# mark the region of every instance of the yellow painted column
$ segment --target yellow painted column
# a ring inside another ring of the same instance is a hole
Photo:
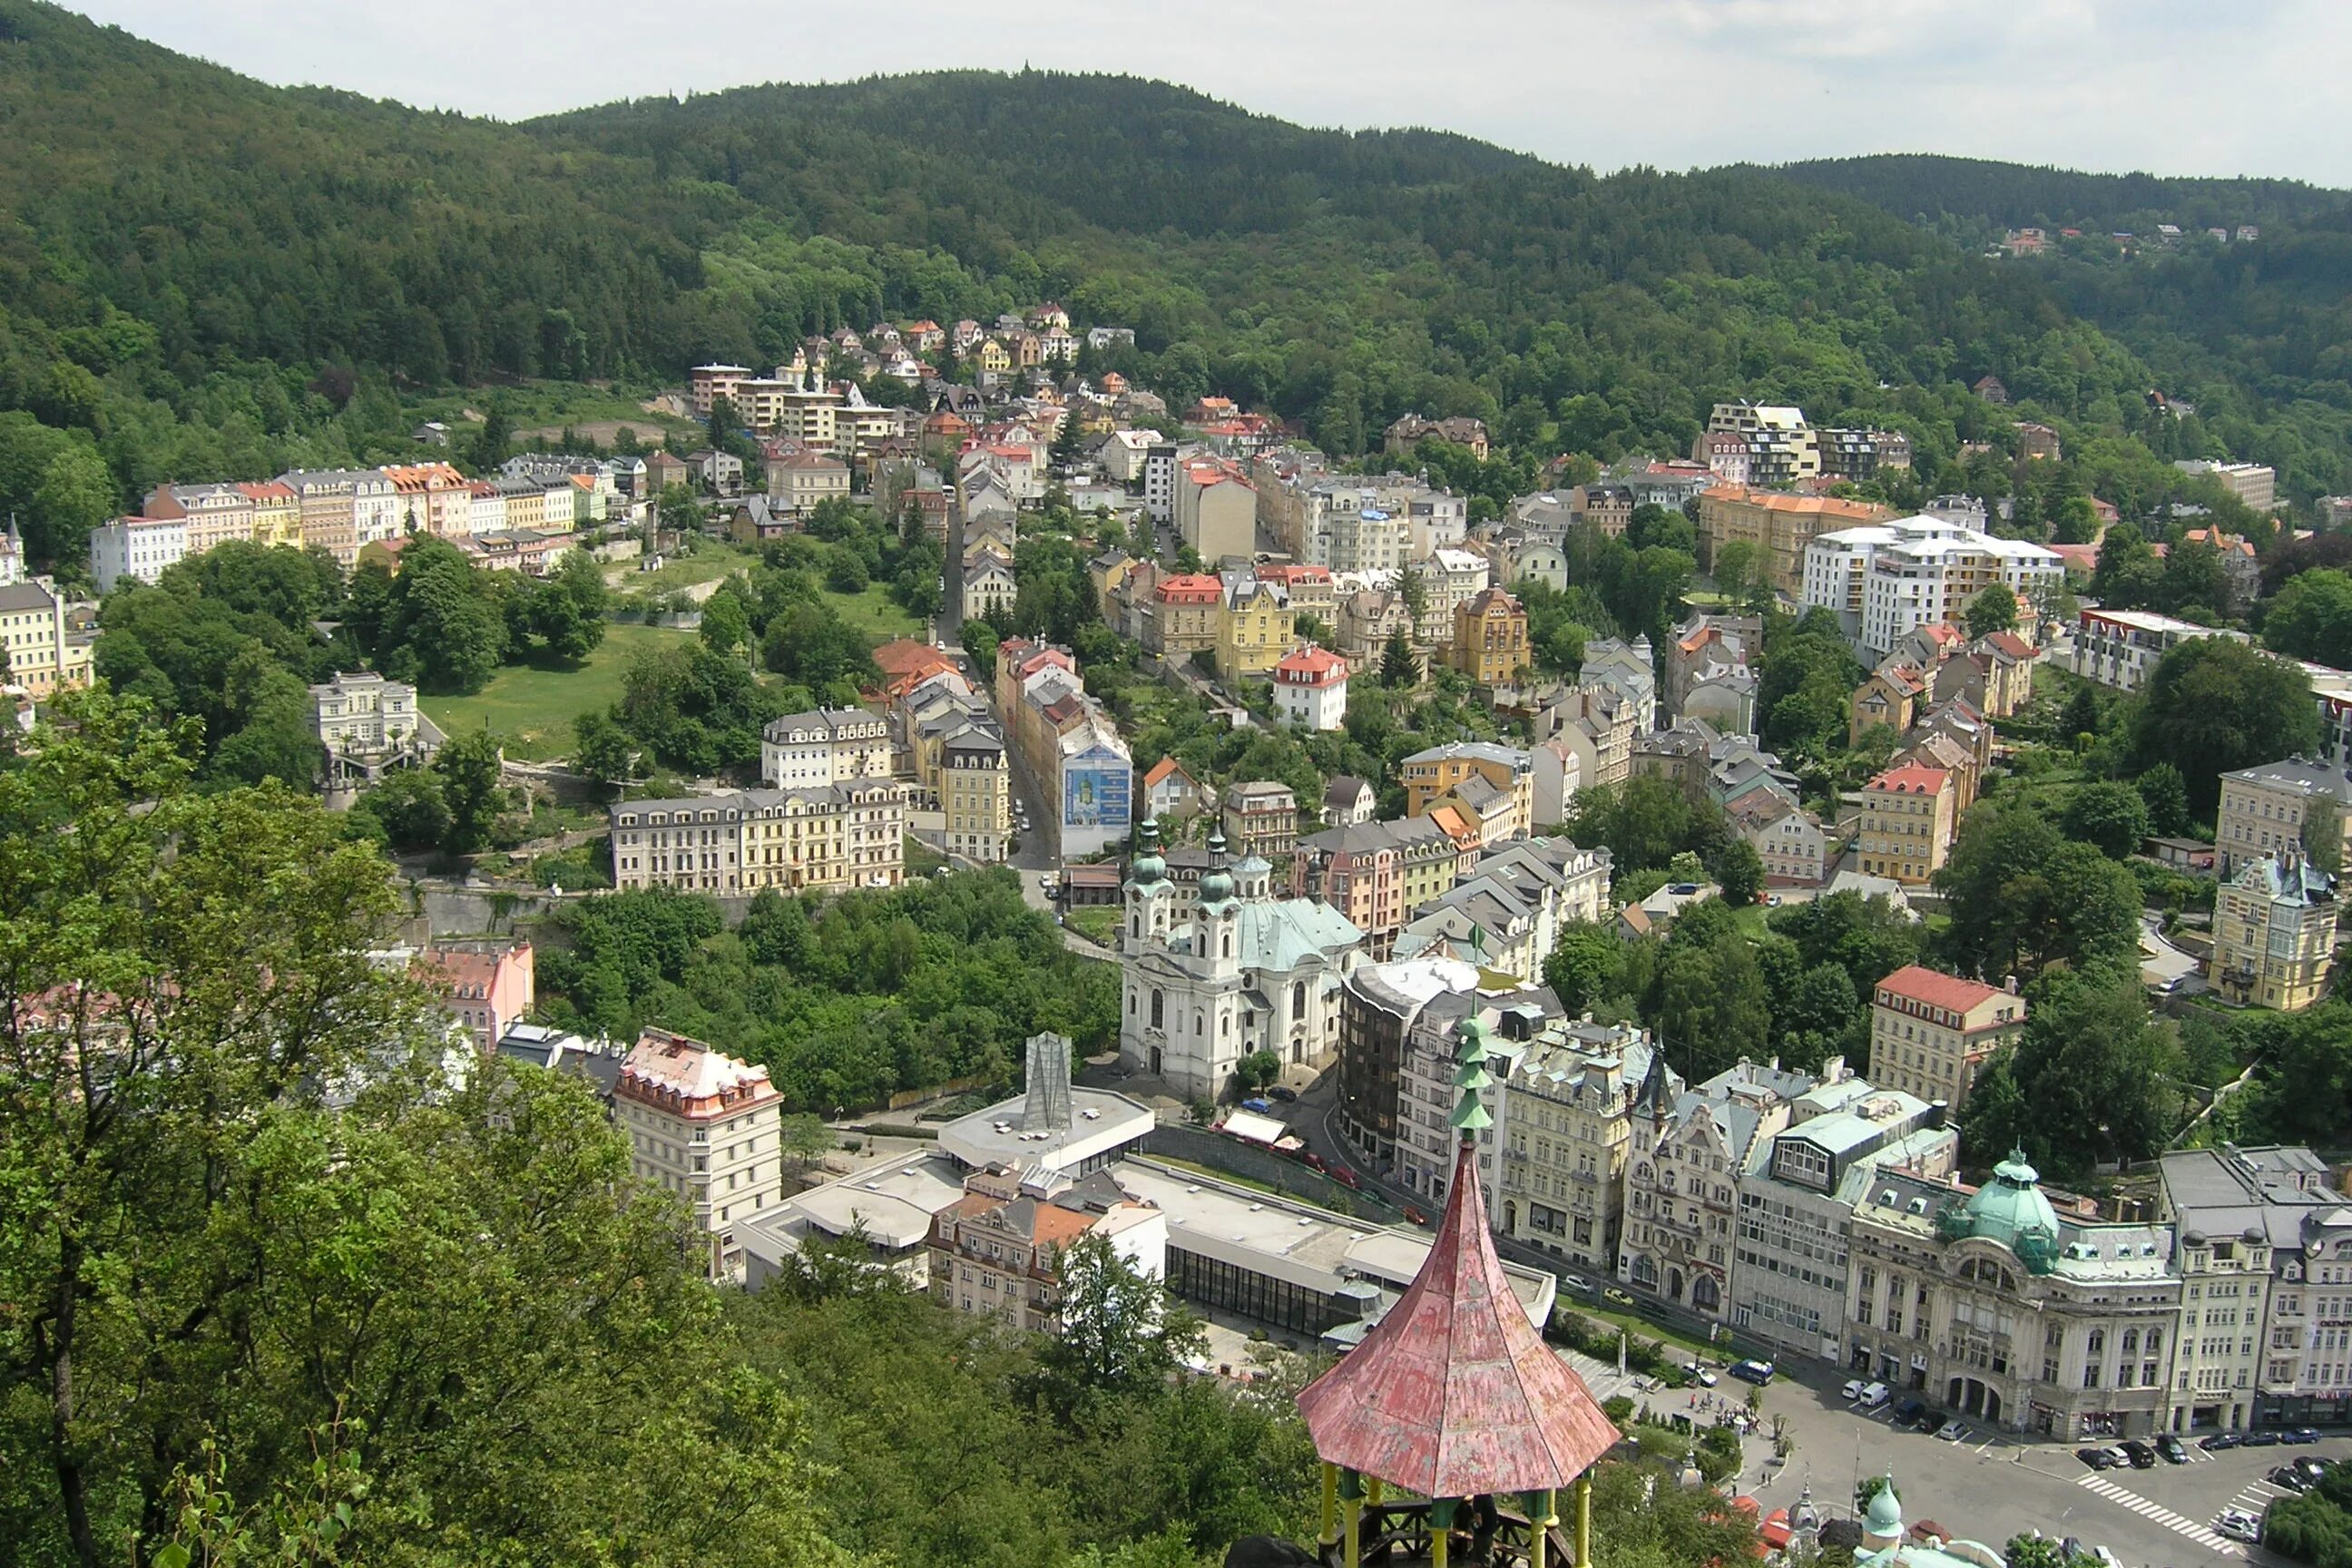
[[[1451,1527],[1457,1507],[1457,1500],[1442,1500],[1433,1499],[1429,1505],[1430,1559],[1433,1568],[1448,1568]]]
[[[1339,1467],[1327,1461],[1321,1464],[1321,1489],[1318,1536],[1318,1543],[1328,1549],[1339,1543],[1338,1501],[1338,1485]]]
[[[1367,1500],[1371,1506],[1378,1506],[1383,1500],[1383,1482],[1379,1477],[1370,1477],[1367,1482]]]
[[[1361,1479],[1353,1469],[1342,1469],[1339,1484],[1344,1521],[1344,1549],[1342,1561],[1345,1568],[1360,1568],[1360,1523],[1363,1504]]]
[[[1577,1484],[1576,1568],[1591,1568],[1591,1482],[1589,1473],[1579,1478]]]
[[[1521,1501],[1530,1525],[1528,1568],[1546,1568],[1549,1544],[1549,1531],[1558,1523],[1555,1509],[1555,1492],[1549,1488],[1541,1490],[1522,1494]]]

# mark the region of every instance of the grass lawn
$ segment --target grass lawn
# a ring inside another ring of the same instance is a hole
[[[875,582],[857,594],[843,594],[827,591],[822,596],[849,624],[879,642],[919,635],[922,624],[888,597],[882,584]]]
[[[579,714],[610,706],[620,696],[623,674],[631,657],[639,648],[679,645],[692,634],[640,625],[609,624],[604,642],[577,667],[520,665],[502,668],[481,692],[469,696],[425,696],[421,702],[428,717],[447,734],[488,727],[500,734],[509,758],[543,763],[568,755],[572,744],[572,721]]]
[[[1116,906],[1100,906],[1071,910],[1066,915],[1066,925],[1080,935],[1100,945],[1116,946],[1120,910]]]
[[[759,563],[759,553],[725,542],[698,538],[691,553],[674,556],[654,572],[625,571],[620,577],[616,592],[631,595],[660,595],[722,578],[738,570],[748,570]]]

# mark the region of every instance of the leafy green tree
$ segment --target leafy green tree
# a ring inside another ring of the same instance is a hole
[[[1544,983],[1553,990],[1566,1011],[1572,1016],[1588,1012],[1614,995],[1622,943],[1608,922],[1573,921],[1561,925],[1553,950],[1544,965]]]
[[[2054,825],[2026,803],[1997,797],[1979,802],[1967,816],[1946,866],[1936,874],[1935,887],[1946,899],[1950,922],[1943,937],[1946,961],[1958,971],[1992,976],[2035,972],[2053,961],[2122,960],[2137,953],[2140,897],[2132,874],[2089,844],[2063,838]]]
[[[1738,908],[1755,904],[1761,895],[1765,878],[1764,868],[1756,848],[1746,838],[1731,837],[1708,866],[1708,873],[1721,888],[1724,899]]]
[[[468,854],[488,847],[505,801],[501,779],[502,752],[497,735],[487,730],[474,730],[448,738],[432,761],[433,770],[439,779],[450,823],[441,847],[450,854]]]
[[[1760,1060],[1769,1052],[1771,1020],[1769,990],[1750,943],[1731,922],[1722,900],[1711,900],[1685,908],[1670,939],[1656,978],[1657,1004],[1653,1024],[1673,1065],[1688,1079],[1712,1077],[1745,1058]]]
[[[2336,569],[2316,569],[2302,573],[2286,581],[2268,605],[2262,622],[2264,645],[2287,656],[2340,668],[2352,667],[2352,574]]]
[[[2134,963],[2100,961],[2077,969],[2052,971],[2027,991],[2028,1016],[2021,1039],[1996,1056],[2002,1082],[1983,1081],[1971,1095],[1961,1121],[1967,1152],[1973,1162],[1999,1159],[2012,1145],[2022,1146],[2043,1171],[2062,1180],[2082,1180],[2096,1163],[2151,1157],[2168,1144],[2184,1118],[2183,1059],[2174,1033],[2152,1022]]]
[[[1979,638],[1996,632],[2013,631],[2017,624],[2018,605],[2014,594],[2005,585],[1996,583],[1978,594],[1967,609],[1965,620],[1967,632],[1971,638]]]
[[[2003,1549],[2003,1556],[2010,1568],[2068,1568],[2067,1559],[2058,1540],[2043,1536],[2037,1532],[2021,1532],[2011,1537]]]
[[[449,839],[451,818],[439,772],[430,767],[398,768],[353,803],[350,816],[355,828],[373,825],[389,847],[399,852],[412,853],[438,848]]]
[[[1270,1086],[1281,1077],[1282,1062],[1278,1054],[1270,1050],[1260,1050],[1243,1057],[1235,1067],[1236,1076],[1244,1089],[1258,1089]]]
[[[59,563],[79,562],[86,556],[89,531],[116,514],[121,490],[106,463],[95,449],[78,441],[66,446],[43,467],[33,498],[32,528],[26,538],[27,548]]]
[[[2307,679],[2296,666],[2232,640],[2216,637],[2186,642],[2168,652],[2150,674],[2137,712],[2132,740],[2135,757],[2143,768],[2168,762],[2181,772],[2192,810],[2201,816],[2215,809],[2222,773],[2315,751],[2318,741],[2318,719]]]
[[[2106,781],[2094,781],[2077,787],[2066,801],[2061,818],[2062,828],[2068,837],[2092,845],[2112,859],[2124,859],[2139,853],[2140,845],[2152,830],[2150,815],[2141,793],[2131,784]]]
[[[508,640],[505,626],[474,566],[453,546],[438,539],[420,538],[402,552],[401,568],[392,584],[392,617],[383,649],[386,670],[397,679],[412,679],[430,691],[471,693],[486,685],[504,656]]]
[[[553,574],[537,586],[530,597],[530,628],[560,658],[577,661],[602,645],[605,632],[604,616],[608,596],[600,564],[584,552],[570,552]]]
[[[635,749],[628,733],[605,711],[590,710],[575,719],[573,764],[584,774],[605,784],[618,784],[633,776]]]
[[[2260,1062],[2242,1112],[2247,1134],[2268,1141],[2299,1142],[2331,1138],[2327,1128],[2344,1125],[2344,1117],[2352,1111],[2352,1005],[2332,997],[2299,1014],[2261,1014],[2254,1019],[2249,1042]]]
[[[1381,661],[1380,677],[1382,683],[1393,689],[1410,689],[1419,680],[1419,661],[1407,631],[1401,626],[1393,630],[1384,645]]]
[[[2105,724],[2105,712],[2097,693],[2087,680],[2075,685],[2061,714],[2058,730],[2067,743],[2073,744],[2083,735],[2098,735]]]
[[[2217,548],[2206,540],[2184,539],[2173,544],[2166,557],[2156,596],[2157,606],[2165,612],[2210,622],[2221,622],[2231,614],[2235,595]]]
[[[2158,763],[2142,773],[2134,782],[2147,813],[2150,833],[2162,836],[2179,836],[2189,830],[2191,819],[2185,782],[2179,769],[2168,763]]]
[[[1038,1360],[1055,1405],[1066,1410],[1093,1393],[1123,1391],[1160,1384],[1203,1350],[1206,1341],[1202,1323],[1171,1296],[1159,1278],[1141,1272],[1102,1235],[1089,1231],[1057,1254],[1059,1332],[1048,1340]]]

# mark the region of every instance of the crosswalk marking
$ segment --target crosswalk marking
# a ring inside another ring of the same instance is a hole
[[[2125,1488],[2095,1474],[2077,1477],[2077,1484],[2224,1557],[2243,1557],[2242,1548],[2222,1537],[2206,1526],[2146,1499]]]

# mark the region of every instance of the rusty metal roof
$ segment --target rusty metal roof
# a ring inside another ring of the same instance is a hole
[[[1509,1287],[1490,1237],[1473,1144],[1463,1145],[1435,1243],[1409,1290],[1353,1352],[1297,1396],[1319,1457],[1425,1497],[1454,1498],[1567,1486],[1618,1441],[1620,1434],[1582,1383],[1542,1341]]]

